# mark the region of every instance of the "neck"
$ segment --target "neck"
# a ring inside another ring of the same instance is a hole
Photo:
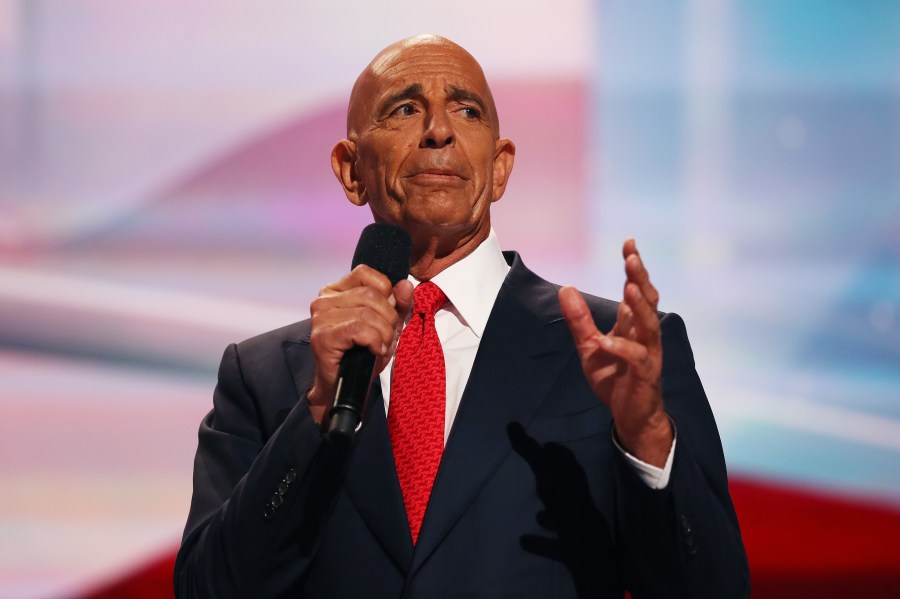
[[[488,236],[491,228],[488,226],[460,239],[449,239],[435,235],[413,238],[413,243],[410,273],[420,281],[429,280],[444,270],[472,253]]]

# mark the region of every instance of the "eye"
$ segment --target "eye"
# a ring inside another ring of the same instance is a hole
[[[414,115],[417,111],[415,106],[409,102],[398,107],[392,111],[391,116],[410,116]]]
[[[480,119],[481,115],[481,111],[477,108],[470,106],[464,106],[460,112],[468,119]]]

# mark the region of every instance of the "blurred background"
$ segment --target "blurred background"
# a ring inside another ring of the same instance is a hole
[[[617,299],[622,294],[621,242],[634,235],[662,295],[660,307],[685,317],[700,372],[719,424],[758,597],[866,588],[869,596],[900,597],[900,127],[900,4],[889,0],[686,0],[677,2],[558,0],[423,2],[139,0],[129,2],[0,0],[0,598],[100,597],[164,596],[189,503],[197,426],[210,407],[218,360],[227,344],[306,317],[318,289],[346,272],[360,230],[371,216],[348,203],[329,169],[329,150],[342,135],[349,87],[372,56],[395,39],[422,32],[445,34],[481,61],[499,106],[502,133],[518,145],[516,165],[506,196],[495,206],[494,225],[502,244],[545,278]]]

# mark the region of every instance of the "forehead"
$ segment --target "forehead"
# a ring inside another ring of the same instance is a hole
[[[434,88],[445,91],[450,86],[461,87],[480,94],[488,94],[488,88],[481,68],[471,55],[460,48],[446,44],[430,44],[418,44],[392,49],[379,56],[370,66],[370,73],[373,86],[372,92],[376,96],[392,93],[413,84],[419,83],[427,90]]]
[[[480,98],[486,108],[495,135],[499,135],[499,120],[491,93],[480,65],[467,51],[448,40],[429,36],[423,41],[423,37],[402,40],[383,50],[361,73],[352,90],[347,115],[347,136],[351,138],[367,129],[378,118],[377,111],[391,96],[396,95],[416,85],[417,92],[432,97],[439,95],[446,97],[452,94],[458,97],[460,91],[471,93]]]

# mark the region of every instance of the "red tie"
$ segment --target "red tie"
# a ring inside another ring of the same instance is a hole
[[[446,392],[446,372],[443,352],[435,328],[434,313],[448,301],[446,296],[433,282],[423,282],[415,288],[413,312],[409,322],[401,333],[395,355],[389,405],[388,426],[398,476],[414,545],[417,539],[443,451]]]

